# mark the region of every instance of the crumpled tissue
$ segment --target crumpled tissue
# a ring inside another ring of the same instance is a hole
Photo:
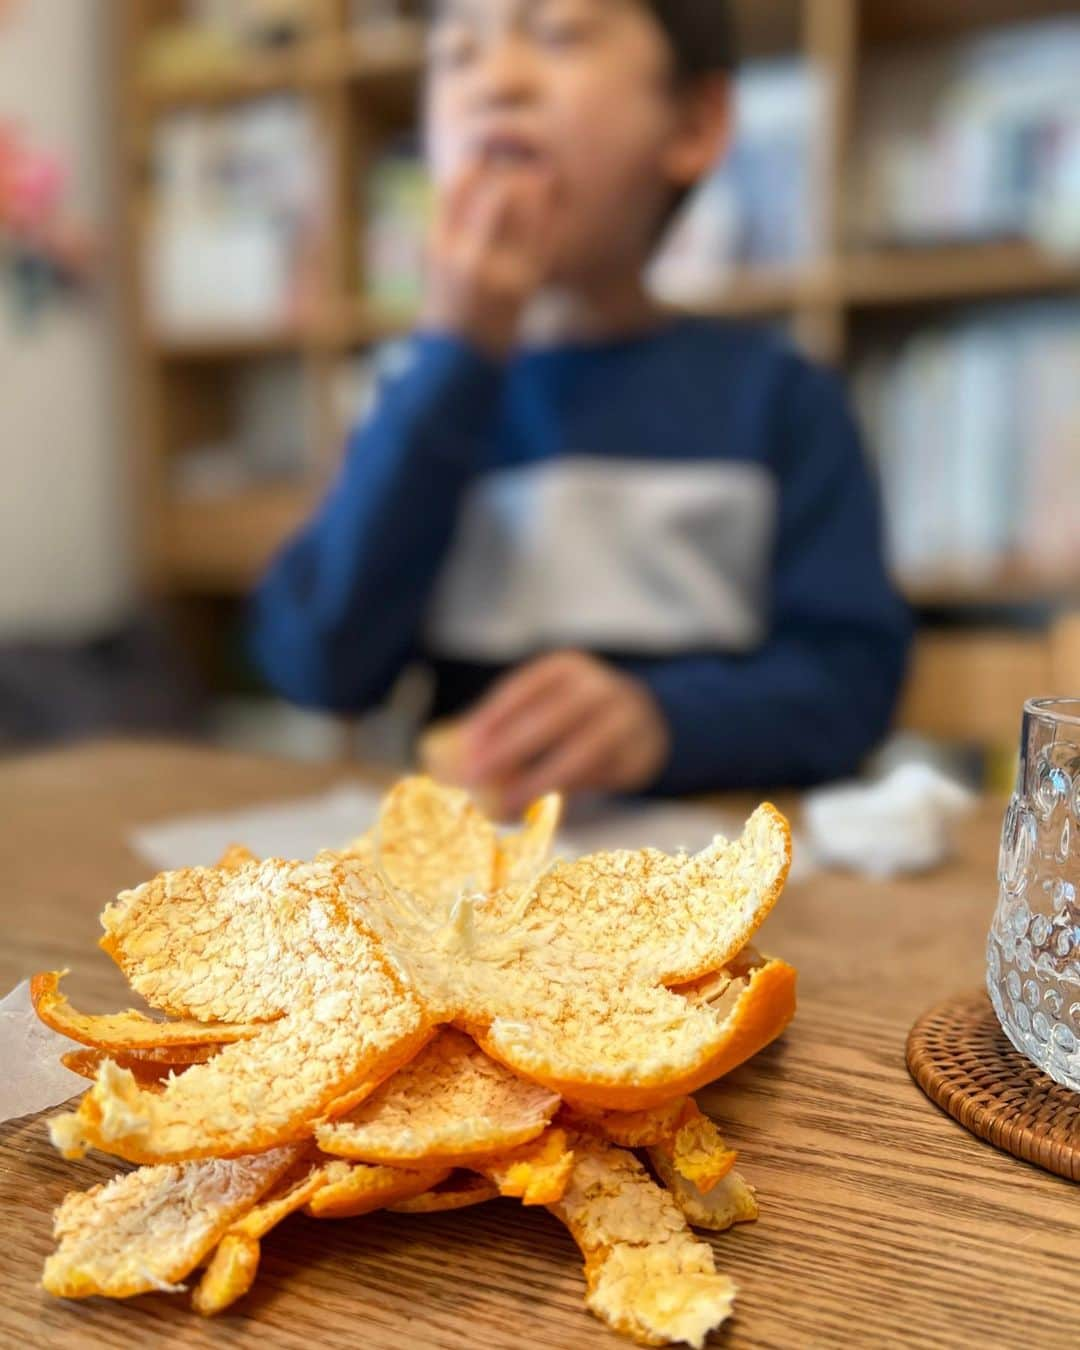
[[[0,1001],[0,1122],[42,1111],[66,1101],[87,1088],[86,1081],[59,1063],[61,1054],[80,1048],[75,1042],[51,1030],[40,1021],[33,1009],[29,993],[29,980],[24,980]]]
[[[847,868],[878,879],[928,870],[940,864],[950,855],[954,825],[975,808],[976,795],[929,765],[912,763],[898,767],[881,780],[871,784],[848,784],[814,790],[804,798],[803,823],[810,849],[819,865]]]

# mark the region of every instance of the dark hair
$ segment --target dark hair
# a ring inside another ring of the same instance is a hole
[[[731,72],[737,64],[738,47],[729,0],[641,0],[665,32],[674,58],[676,78],[681,82],[720,72]],[[439,8],[438,0],[421,0],[420,12],[429,18],[437,16]]]
[[[674,56],[676,77],[680,81],[690,81],[710,74],[732,71],[737,63],[737,45],[729,0],[644,0],[668,38]]]

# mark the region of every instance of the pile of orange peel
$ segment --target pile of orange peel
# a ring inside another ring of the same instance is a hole
[[[744,1062],[782,1032],[794,1013],[795,971],[748,945],[785,885],[792,850],[787,822],[771,805],[758,808],[735,843],[720,838],[696,856],[620,851],[549,863],[561,802],[552,796],[533,804],[517,832],[502,835],[463,791],[413,777],[390,790],[371,832],[308,863],[259,858],[236,846],[216,866],[167,872],[117,898],[102,914],[102,946],[161,1020],[135,1012],[84,1015],[67,1003],[55,972],[36,976],[31,991],[41,1020],[84,1046],[63,1061],[94,1081],[76,1108],[49,1121],[53,1144],[69,1159],[95,1148],[139,1166],[107,1183],[64,1198],[55,1215],[56,1250],[45,1261],[44,1288],[67,1298],[184,1291],[183,1281],[201,1269],[191,1300],[201,1314],[219,1313],[249,1291],[258,1270],[261,1237],[295,1211],[338,1220],[384,1209],[418,1215],[470,1206],[500,1195],[547,1208],[567,1226],[584,1255],[588,1307],[614,1329],[646,1345],[703,1341],[731,1312],[736,1288],[691,1226],[720,1231],[758,1216],[753,1190],[733,1167],[737,1156],[689,1094]]]

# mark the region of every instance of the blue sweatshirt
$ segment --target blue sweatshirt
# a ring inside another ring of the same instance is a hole
[[[875,490],[839,382],[769,334],[723,321],[686,318],[645,335],[607,343],[523,352],[503,367],[457,339],[426,334],[411,339],[365,423],[354,432],[339,477],[313,519],[278,555],[253,600],[252,641],[257,662],[273,686],[299,704],[355,712],[381,701],[406,663],[422,658],[436,673],[435,717],[457,713],[478,698],[498,674],[541,652],[577,646],[613,661],[648,684],[670,725],[672,756],[653,790],[670,793],[821,781],[849,773],[887,729],[904,668],[910,621],[886,576]]]

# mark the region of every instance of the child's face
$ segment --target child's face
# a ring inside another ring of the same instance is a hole
[[[674,190],[696,179],[719,149],[724,129],[690,114],[674,83],[671,54],[662,31],[641,0],[442,0],[433,26],[426,97],[428,155],[437,185],[443,188],[470,163],[490,165],[492,172],[544,174],[550,181],[555,207],[552,280],[572,283],[597,269],[641,264],[651,250],[658,224]]]

